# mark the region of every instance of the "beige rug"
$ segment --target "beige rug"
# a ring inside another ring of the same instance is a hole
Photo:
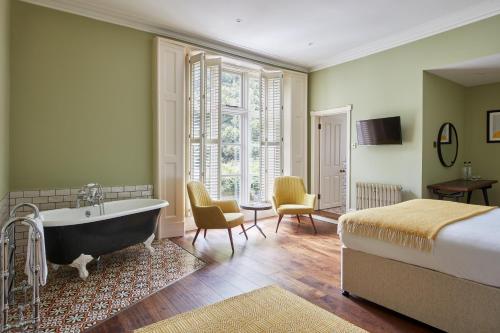
[[[211,332],[313,332],[357,333],[366,331],[309,302],[304,299],[276,286],[269,286],[210,305],[189,312],[183,313],[135,331],[136,333]]]

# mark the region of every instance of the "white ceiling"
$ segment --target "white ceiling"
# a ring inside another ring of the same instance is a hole
[[[476,59],[443,67],[438,69],[429,70],[429,72],[467,87],[500,82],[500,54],[490,56]]]
[[[24,0],[30,2],[113,22],[149,30],[164,31],[168,35],[174,33],[174,37],[187,38],[195,41],[212,42],[235,48],[308,70],[314,70],[347,61],[399,45],[500,13],[500,0],[307,0],[127,0]]]

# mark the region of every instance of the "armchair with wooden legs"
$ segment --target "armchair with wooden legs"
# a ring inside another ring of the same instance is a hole
[[[273,208],[279,216],[276,231],[277,234],[279,226],[284,215],[296,215],[300,227],[300,214],[308,214],[315,233],[317,232],[312,215],[314,209],[316,197],[314,194],[307,194],[304,183],[301,177],[287,176],[276,177],[274,183]]]
[[[247,240],[248,238],[244,226],[243,227],[244,217],[240,211],[236,200],[212,200],[204,185],[199,182],[192,181],[187,184],[187,189],[195,223],[197,227],[197,231],[192,243],[193,246],[201,230],[204,229],[204,236],[206,237],[207,229],[226,229],[228,230],[232,251],[234,254],[234,247],[231,229],[240,225]]]

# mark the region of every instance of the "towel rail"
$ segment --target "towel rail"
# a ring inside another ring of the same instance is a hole
[[[40,263],[37,262],[38,258],[35,251],[31,251],[30,269],[34,278],[31,287],[26,279],[14,286],[17,281],[16,277],[15,262],[15,252],[16,246],[15,231],[16,225],[21,223],[27,225],[32,228],[31,237],[27,242],[32,242],[33,248],[36,249],[41,236],[34,219],[40,216],[37,206],[29,203],[23,203],[14,207],[11,211],[9,220],[2,226],[0,234],[0,261],[2,277],[1,280],[1,289],[0,314],[3,318],[0,322],[0,333],[8,332],[15,329],[20,329],[24,332],[32,331],[37,333],[40,320],[40,304],[39,285]],[[33,212],[33,218],[29,217],[16,217],[16,212],[23,207],[29,207]],[[12,307],[17,306],[17,317],[14,321],[9,319],[10,309]],[[16,293],[20,293],[24,296],[22,300],[16,301]],[[27,294],[31,288],[31,295]]]

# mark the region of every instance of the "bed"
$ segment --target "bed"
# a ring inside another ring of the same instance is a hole
[[[434,241],[432,251],[427,252],[401,246],[377,239],[342,231],[340,237],[344,245],[342,249],[342,268],[341,287],[345,295],[352,294],[366,299],[443,330],[451,332],[500,332],[500,209],[495,209],[486,213],[450,224],[441,229]]]

